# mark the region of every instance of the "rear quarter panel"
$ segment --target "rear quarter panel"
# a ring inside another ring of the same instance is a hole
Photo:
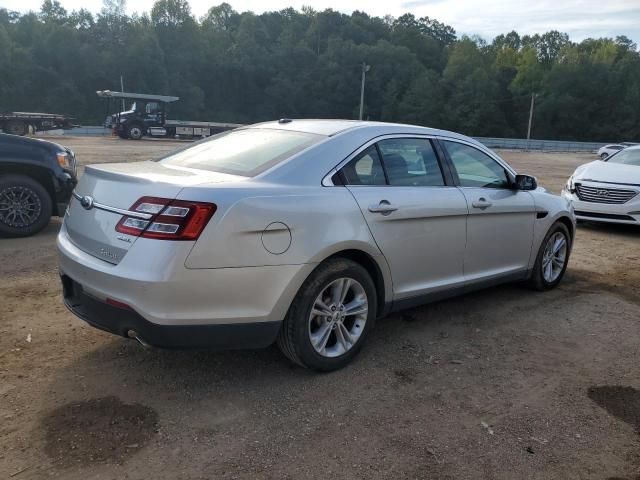
[[[240,267],[316,263],[341,250],[353,248],[361,250],[374,257],[381,256],[357,204],[345,187],[321,187],[265,186],[261,188],[186,188],[180,193],[179,198],[212,202],[219,206],[217,211],[194,246],[185,263],[186,267],[191,269]]]

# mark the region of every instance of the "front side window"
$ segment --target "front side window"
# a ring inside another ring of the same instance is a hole
[[[384,172],[376,147],[372,145],[359,154],[348,163],[341,170],[342,180],[345,185],[385,185],[386,183]]]
[[[382,139],[378,144],[387,174],[389,184],[393,186],[444,186],[444,181],[435,151],[430,141],[426,139],[410,138]]]
[[[149,102],[151,103],[147,103],[145,109],[147,114],[154,114],[158,112],[159,112],[160,108],[158,103],[156,102]]]
[[[640,149],[626,149],[618,152],[607,159],[607,163],[613,163],[640,166]]]
[[[250,128],[234,130],[217,135],[191,146],[156,160],[163,164],[232,174],[251,177],[260,173],[325,138],[324,136],[310,133],[272,129]]]
[[[450,157],[459,178],[460,186],[465,187],[492,188],[510,188],[510,183],[505,168],[488,155],[473,147],[460,143],[449,141],[442,141]]]

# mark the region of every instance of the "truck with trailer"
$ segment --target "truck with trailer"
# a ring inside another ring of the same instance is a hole
[[[59,114],[28,112],[0,112],[0,131],[10,134],[22,136],[30,132],[43,131],[58,129],[70,129],[78,126],[71,123],[72,118]]]
[[[104,126],[110,128],[119,138],[138,140],[144,136],[166,138],[203,138],[218,133],[240,127],[240,124],[212,122],[173,120],[167,118],[167,105],[180,99],[179,97],[173,96],[133,93],[104,90],[96,92],[99,97],[107,100],[107,108],[110,112],[113,101],[117,104],[128,102],[130,106],[128,110],[108,115]]]

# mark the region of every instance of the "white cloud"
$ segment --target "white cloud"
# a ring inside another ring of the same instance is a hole
[[[330,8],[347,13],[356,10],[361,10],[376,16],[390,14],[396,17],[408,12],[418,16],[429,16],[454,27],[459,34],[477,34],[489,40],[498,34],[514,30],[522,34],[542,33],[551,30],[567,32],[573,40],[578,41],[590,37],[625,35],[640,43],[640,3],[636,0],[535,0],[513,0],[509,1],[493,0],[392,0],[369,2],[358,0],[226,0],[238,11],[250,10],[258,13],[268,10],[278,10],[289,7],[300,9],[305,4],[319,10]],[[39,10],[41,0],[0,0],[0,6],[17,11]],[[100,11],[102,0],[61,0],[62,5],[69,10],[85,8],[95,12]],[[220,4],[223,0],[190,0],[192,10],[199,18],[213,5]],[[154,0],[129,0],[128,12],[141,12],[150,10]]]

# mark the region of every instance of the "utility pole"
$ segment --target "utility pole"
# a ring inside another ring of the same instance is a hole
[[[361,87],[360,104],[359,119],[362,120],[363,118],[364,90],[365,86],[366,71],[367,72],[370,70],[371,66],[366,64],[364,61],[361,65],[362,67]]]
[[[528,126],[527,135],[527,147],[529,146],[529,142],[531,134],[532,122],[534,108],[535,98],[536,93],[532,93],[531,98]]]
[[[124,92],[123,77],[124,76],[120,75],[121,91],[122,92]],[[122,111],[125,111],[125,102],[124,97],[121,101],[122,109]]]

